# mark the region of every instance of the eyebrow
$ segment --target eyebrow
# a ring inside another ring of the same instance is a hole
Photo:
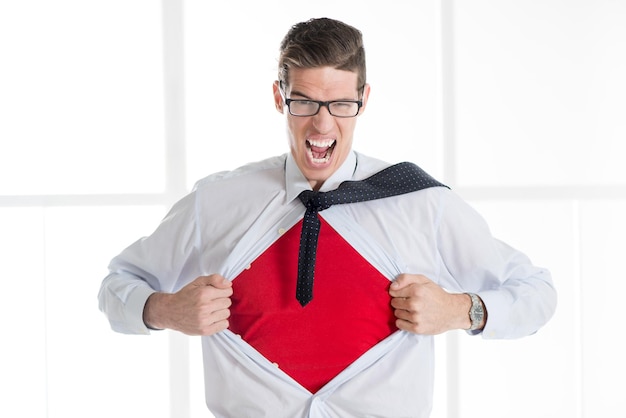
[[[292,90],[290,96],[291,97],[295,96],[299,96],[307,100],[316,100],[311,97],[307,95],[296,90]],[[334,99],[329,101],[352,101],[357,100],[359,99],[349,98],[343,98],[339,99]],[[358,93],[357,91],[357,95],[358,97]]]
[[[299,96],[307,99],[311,99],[312,101],[312,98],[303,93],[300,92],[296,90],[292,90],[290,96]]]

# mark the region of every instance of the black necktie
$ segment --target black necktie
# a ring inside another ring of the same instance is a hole
[[[306,207],[301,234],[298,264],[298,277],[296,293],[296,297],[303,307],[313,299],[313,285],[316,253],[320,222],[317,213],[336,204],[355,203],[399,195],[430,187],[440,186],[447,187],[434,179],[415,164],[404,162],[389,167],[364,180],[358,181],[346,181],[340,184],[337,189],[327,192],[318,192],[307,190],[300,193],[299,198]]]

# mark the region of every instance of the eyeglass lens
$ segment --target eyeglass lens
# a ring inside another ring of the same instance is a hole
[[[299,116],[311,116],[316,114],[319,110],[321,105],[318,102],[306,100],[292,100],[289,105],[289,108],[292,115]],[[357,115],[359,108],[358,103],[352,102],[335,101],[328,104],[328,109],[331,115],[341,117],[352,117]]]

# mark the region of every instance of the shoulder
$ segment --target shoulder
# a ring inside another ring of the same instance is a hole
[[[409,160],[399,161],[392,163],[360,153],[355,151],[356,159],[355,179],[358,180],[366,178],[370,176],[394,165],[400,165],[411,166],[428,176],[434,178],[433,176],[417,164]]]
[[[388,162],[363,154],[355,151],[356,159],[356,166],[354,176],[354,180],[361,180],[366,178],[392,165]]]
[[[248,186],[259,184],[271,184],[277,182],[284,183],[284,171],[286,158],[286,154],[269,158],[260,161],[248,163],[233,170],[214,173],[205,177],[197,182],[194,187],[194,191],[199,191],[209,188],[236,187],[237,185]]]

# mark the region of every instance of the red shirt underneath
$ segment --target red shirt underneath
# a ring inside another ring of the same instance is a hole
[[[265,357],[313,393],[317,391],[369,349],[397,330],[388,292],[390,281],[370,264],[327,223],[320,216],[321,224],[316,260],[313,300],[303,308],[296,299],[297,261],[302,221],[285,233],[234,280],[230,324],[230,330],[239,335]]]

